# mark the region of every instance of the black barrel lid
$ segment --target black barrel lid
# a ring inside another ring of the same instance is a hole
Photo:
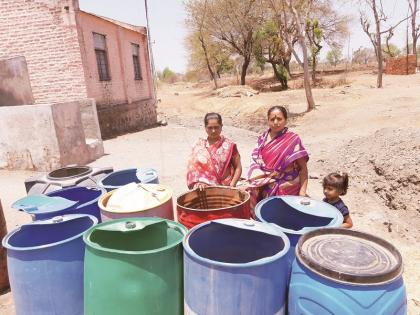
[[[401,276],[402,272],[402,258],[400,253],[393,245],[378,237],[365,233],[346,229],[332,228],[325,228],[309,232],[301,237],[296,248],[296,256],[299,261],[311,271],[323,277],[333,281],[347,284],[360,285],[375,285],[389,283]]]
[[[92,168],[88,166],[79,166],[75,165],[73,166],[69,166],[61,168],[54,170],[49,173],[48,173],[47,177],[52,180],[65,180],[67,179],[74,178],[86,175],[92,172]]]

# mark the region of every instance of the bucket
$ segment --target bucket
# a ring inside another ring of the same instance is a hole
[[[2,244],[7,250],[8,273],[16,311],[16,315],[83,315],[83,266],[85,246],[82,237],[83,233],[97,223],[97,219],[89,215],[65,215],[42,221],[37,221],[23,225],[8,234],[3,240]]]
[[[173,220],[173,215],[172,190],[167,186],[159,184],[143,184],[138,188],[139,192],[149,192],[149,194],[144,197],[155,202],[149,203],[153,206],[144,206],[136,204],[136,202],[129,202],[129,200],[125,200],[125,191],[128,185],[112,191],[105,194],[100,198],[98,202],[101,214],[102,221],[106,221],[112,219],[138,217],[158,217]],[[125,203],[130,205],[125,207],[123,206],[110,208],[109,202],[113,194],[121,194],[121,198],[118,198],[122,204]],[[127,194],[127,198],[136,197],[136,194],[129,196]],[[130,185],[131,189],[135,184]]]
[[[85,275],[84,281],[85,289],[85,314],[113,315],[118,314],[179,315],[183,314],[183,286],[182,239],[188,230],[178,223],[158,218],[124,218],[103,223],[89,230],[83,237],[86,244]]]
[[[39,194],[46,194],[53,191],[67,187],[78,186],[87,187],[96,186],[98,181],[109,173],[113,171],[113,167],[97,168],[84,165],[79,166],[77,165],[73,165],[54,170],[48,173],[36,177],[32,177],[25,180],[25,187],[28,195]]]
[[[349,314],[366,315],[377,314],[392,315],[396,314],[405,315],[407,310],[406,292],[402,277],[402,259],[400,254],[394,246],[382,239],[369,234],[345,229],[328,228],[310,232],[304,235],[299,241],[296,252],[296,259],[293,264],[289,295],[289,314],[315,314],[319,315],[336,314]]]
[[[53,191],[45,195],[30,195],[15,202],[12,206],[12,208],[23,210],[32,216],[33,220],[41,220],[67,214],[87,214],[95,216],[100,222],[100,211],[98,205],[98,201],[101,195],[106,191],[98,187],[84,187],[74,186],[67,188]]]
[[[221,219],[202,223],[191,229],[184,240],[184,284],[185,314],[210,314],[214,315],[237,314],[247,315],[262,314],[285,314],[287,273],[288,268],[285,256],[289,249],[289,241],[286,235],[275,225],[241,219]]]
[[[191,228],[200,223],[212,220],[226,218],[237,218],[248,219],[251,217],[250,208],[250,198],[249,193],[235,188],[222,186],[205,187],[204,190],[194,190],[186,192],[177,198],[177,215],[178,221],[188,228]]]
[[[156,170],[149,168],[141,169],[134,168],[112,172],[100,180],[98,184],[101,188],[102,187],[108,191],[108,192],[130,183],[157,184],[159,183],[157,172]]]

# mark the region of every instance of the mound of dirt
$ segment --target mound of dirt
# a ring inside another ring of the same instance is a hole
[[[401,215],[405,216],[408,222],[420,224],[420,129],[408,128],[385,128],[377,131],[372,136],[360,138],[352,141],[338,149],[336,158],[340,169],[346,170],[350,173],[351,179],[353,185],[360,185],[366,193],[374,192],[382,199],[387,207],[393,210],[401,211]]]
[[[213,95],[223,98],[232,97],[241,97],[245,96],[246,97],[250,97],[258,94],[259,92],[246,85],[242,86],[232,85],[234,86],[227,86],[216,90],[212,92],[212,96]]]

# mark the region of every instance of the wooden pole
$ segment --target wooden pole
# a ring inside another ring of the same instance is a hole
[[[9,282],[7,268],[6,253],[6,249],[2,247],[1,241],[6,234],[7,234],[6,223],[1,203],[1,199],[0,202],[0,292],[5,290],[9,288]]]

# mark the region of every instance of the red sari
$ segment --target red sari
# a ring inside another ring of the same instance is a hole
[[[258,201],[271,196],[282,195],[298,195],[300,190],[300,183],[299,170],[298,166],[295,162],[300,158],[309,159],[308,154],[301,141],[298,135],[285,129],[270,141],[266,143],[269,132],[269,129],[258,138],[257,145],[252,154],[252,159],[248,175],[248,190],[251,195],[251,206],[254,207]]]
[[[232,162],[234,157],[239,154],[235,143],[223,136],[219,140],[210,146],[206,139],[200,139],[194,146],[188,163],[187,180],[188,189],[192,189],[196,188],[197,184],[202,183],[211,186],[219,185],[228,186],[232,180],[234,173],[234,167]]]

